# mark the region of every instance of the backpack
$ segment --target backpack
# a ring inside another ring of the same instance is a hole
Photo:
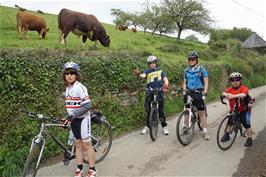
[[[198,75],[200,78],[202,84],[204,87],[204,82],[203,78],[202,69],[205,68],[201,65],[197,66],[199,67],[198,74]],[[190,67],[187,67],[185,70],[185,77],[187,80],[186,76],[187,71],[188,72]]]

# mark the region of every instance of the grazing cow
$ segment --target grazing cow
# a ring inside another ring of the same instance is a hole
[[[33,31],[37,31],[39,34],[41,36],[39,37],[44,39],[46,35],[46,33],[50,30],[46,26],[45,20],[41,17],[30,14],[26,12],[18,12],[16,16],[17,16],[17,30],[19,34],[24,33],[24,36],[28,37],[27,36],[26,34],[28,30]]]
[[[117,29],[121,31],[124,31],[129,28],[128,27],[127,25],[123,25],[119,24],[116,26],[116,30]]]
[[[94,15],[90,15],[66,9],[62,9],[59,14],[58,17],[58,22],[59,26],[58,26],[61,32],[61,42],[63,45],[66,41],[65,39],[71,30],[74,34],[75,34],[79,36],[82,35],[83,46],[88,37],[91,41],[95,41],[99,40],[102,45],[106,47],[109,47],[110,43],[110,39],[102,25],[97,19]]]
[[[137,33],[137,29],[135,28],[131,28],[131,31],[135,33]]]

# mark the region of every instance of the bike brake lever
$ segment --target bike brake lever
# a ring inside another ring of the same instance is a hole
[[[225,97],[221,95],[220,98],[221,103],[227,105],[227,104],[228,103],[224,102],[224,99]]]
[[[59,118],[55,117],[52,117],[52,123],[61,123]]]

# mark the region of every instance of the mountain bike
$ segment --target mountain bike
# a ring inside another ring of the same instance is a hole
[[[40,166],[40,164],[44,150],[47,135],[63,150],[64,154],[68,154],[69,158],[64,160],[64,164],[67,165],[66,162],[74,158],[75,158],[75,148],[74,144],[70,151],[65,143],[61,141],[54,135],[52,131],[49,131],[49,128],[54,127],[69,128],[69,125],[64,125],[59,118],[53,117],[47,117],[42,114],[39,114],[22,110],[19,111],[26,113],[29,118],[37,119],[40,123],[39,129],[40,129],[39,133],[33,139],[30,147],[29,154],[26,161],[23,172],[22,177],[30,176],[35,177]],[[104,116],[99,116],[99,114],[93,115],[93,112],[91,117],[92,129],[92,133],[91,137],[93,146],[96,153],[96,163],[101,161],[105,158],[109,151],[111,147],[112,143],[112,129],[109,123],[106,121]],[[88,159],[84,159],[84,163],[88,163]]]
[[[157,138],[158,132],[158,127],[160,122],[159,115],[159,92],[162,91],[162,88],[152,88],[148,87],[150,88],[146,88],[144,89],[150,93],[148,94],[152,94],[153,96],[153,98],[150,104],[149,118],[148,125],[150,136],[150,137],[154,142]]]
[[[235,141],[236,137],[239,131],[241,136],[244,136],[243,131],[243,125],[241,124],[241,120],[240,113],[238,110],[238,109],[240,102],[240,98],[235,98],[235,107],[233,112],[228,114],[221,122],[218,128],[217,133],[217,143],[219,148],[225,151],[226,150],[227,150],[232,146]],[[222,138],[225,133],[228,133],[229,137],[230,137],[229,140],[228,140],[224,142],[223,143]],[[220,96],[220,99],[221,103],[227,105],[224,101],[225,96]]]
[[[200,130],[202,130],[200,119],[197,109],[194,105],[193,107],[193,98],[191,97],[191,93],[194,92],[200,92],[196,90],[187,90],[187,101],[184,106],[184,110],[181,113],[177,120],[176,127],[176,135],[178,140],[181,144],[185,146],[191,143],[192,140],[194,135],[194,128],[196,122]],[[207,109],[205,109],[206,116],[207,118]]]

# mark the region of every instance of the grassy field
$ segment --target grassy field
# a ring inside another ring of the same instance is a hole
[[[179,62],[185,58],[189,50],[196,50],[201,51],[209,47],[208,45],[200,43],[196,43],[188,41],[182,41],[179,43],[177,43],[175,38],[162,36],[153,36],[149,33],[144,34],[143,32],[134,33],[130,30],[124,31],[115,30],[115,26],[108,24],[103,24],[107,32],[111,39],[111,44],[109,48],[105,48],[99,44],[99,50],[104,51],[127,50],[133,50],[141,52],[145,52],[155,54],[163,60],[174,62]],[[88,40],[83,48],[81,47],[82,39],[71,33],[67,36],[67,45],[60,44],[57,17],[57,15],[51,14],[46,14],[42,15],[35,12],[29,12],[39,16],[43,16],[49,28],[49,32],[47,34],[46,39],[39,39],[37,32],[31,31],[28,32],[29,39],[19,39],[16,29],[16,13],[19,11],[15,8],[0,6],[0,19],[1,23],[0,30],[0,38],[1,42],[0,47],[3,48],[46,48],[63,49],[88,50],[92,50],[93,43]]]

